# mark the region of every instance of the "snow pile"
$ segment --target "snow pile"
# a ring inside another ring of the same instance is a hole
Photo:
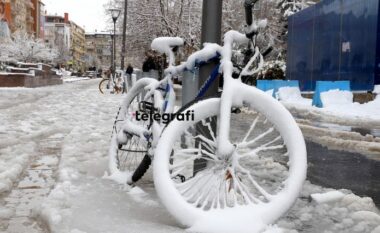
[[[380,102],[378,97],[373,101],[368,102],[363,104],[357,103],[348,103],[350,97],[346,96],[339,100],[332,100],[330,103],[334,102],[334,104],[331,104],[324,108],[324,112],[335,115],[339,117],[345,117],[364,121],[375,120],[380,121]]]
[[[380,85],[375,85],[373,93],[378,94],[379,96],[380,92]]]
[[[300,105],[310,106],[313,100],[305,98],[302,97],[300,89],[297,87],[280,87],[277,93],[279,100],[288,103],[292,103]]]
[[[286,101],[282,100],[281,102],[295,115],[309,117],[311,116],[327,120],[331,122],[336,122],[355,125],[360,124],[367,124],[372,121],[376,124],[380,123],[380,95],[376,96],[375,100],[362,104],[353,101],[353,93],[346,91],[333,90],[331,91],[321,93],[321,98],[324,108],[319,108],[312,106],[310,100],[298,98],[290,98]]]
[[[41,217],[47,224],[52,232],[58,232],[55,226],[59,226],[64,219],[72,215],[71,205],[70,202],[70,198],[72,195],[79,194],[79,192],[76,187],[72,185],[69,181],[57,184],[56,186],[49,195],[47,199],[42,203],[42,205],[35,209],[32,214],[36,217]]]
[[[85,77],[64,77],[62,78],[63,82],[68,83],[80,81],[88,80],[91,78]]]
[[[333,90],[329,90],[331,91],[323,92],[320,94],[322,103],[323,103],[323,107],[329,107],[339,105],[349,105],[353,103],[353,93],[349,91]]]
[[[270,89],[270,90],[265,91],[265,95],[266,94],[270,96],[273,96],[274,89]]]
[[[374,204],[371,198],[358,196],[353,194],[347,190],[335,190],[323,188],[312,184],[307,181],[304,186],[301,196],[296,203],[294,208],[290,210],[288,214],[279,221],[277,225],[282,228],[296,230],[300,232],[308,231],[306,232],[322,232],[345,233],[350,232],[371,233],[376,232],[375,229],[379,226],[380,212]],[[320,202],[315,201],[309,202],[310,197],[319,199]]]
[[[342,198],[346,195],[339,191],[330,191],[332,192],[322,193],[324,194],[319,193],[313,194],[311,195],[312,199],[316,201],[316,202],[320,204],[323,203],[331,202],[335,202],[342,199]]]
[[[35,148],[35,143],[29,142],[23,145],[15,145],[7,147],[0,149],[0,195],[11,190],[13,186],[13,184],[17,182],[19,178],[26,168],[29,162],[30,155],[32,154]]]

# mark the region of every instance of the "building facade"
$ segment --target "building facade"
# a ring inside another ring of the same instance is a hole
[[[70,52],[72,57],[71,64],[75,69],[83,71],[85,70],[85,30],[74,22],[70,21],[70,36],[71,34]]]
[[[0,35],[6,34],[9,38],[13,32],[25,32],[32,35],[36,38],[43,38],[43,21],[41,21],[43,14],[44,9],[44,5],[41,0],[0,0],[1,6],[1,13],[2,28],[0,28]]]
[[[44,3],[40,0],[32,0],[33,4],[35,9],[32,12],[33,22],[34,20],[33,27],[33,32],[35,33],[35,37],[38,38],[43,39],[44,37],[44,31],[45,11],[45,7]]]
[[[11,32],[20,31],[27,32],[28,34],[32,34],[39,38],[40,32],[40,18],[41,12],[40,10],[43,4],[40,0],[2,0],[11,4],[9,9],[11,16],[10,26]]]
[[[62,65],[66,65],[66,63],[70,58],[71,36],[70,29],[70,25],[67,17],[57,16],[45,16],[45,28],[44,26],[45,31],[44,40],[47,45],[51,48],[57,49],[58,55],[58,62],[62,64]]]
[[[89,65],[97,67],[106,70],[111,67],[112,59],[112,40],[113,36],[112,33],[106,32],[96,32],[92,33],[86,33],[85,37],[86,39],[86,60]],[[117,34],[116,43],[116,67],[120,67],[121,51],[121,42],[122,36]]]
[[[44,27],[44,41],[52,48],[57,48],[59,56],[59,60],[62,65],[68,66],[74,69],[74,70],[83,71],[85,70],[85,30],[72,21],[69,20],[69,14],[65,13],[63,17],[61,16],[45,16]]]

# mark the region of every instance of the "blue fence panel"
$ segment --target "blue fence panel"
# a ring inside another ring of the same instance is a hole
[[[373,0],[359,1],[348,0],[342,2],[342,22],[341,39],[342,47],[340,67],[340,79],[350,80],[354,90],[368,90],[373,89],[374,82],[374,78],[376,50],[375,49],[377,41],[376,35],[377,27],[377,17],[378,9],[376,9]],[[367,48],[373,44],[374,48]]]
[[[312,29],[314,34],[313,55],[312,62],[313,60],[313,80],[327,81],[332,80],[339,80],[338,76],[339,64],[339,56],[340,50],[338,45],[340,33],[340,19],[338,10],[339,8],[338,1],[332,0],[325,0],[315,6],[314,29]],[[313,82],[313,87],[315,87],[315,82]]]
[[[287,63],[287,78],[293,80],[300,80],[300,86],[302,91],[312,91],[315,87],[316,81],[328,81],[349,80],[353,90],[372,90],[374,85],[380,82],[380,38],[380,31],[379,0],[324,0],[294,15],[289,18],[289,29]]]
[[[319,107],[323,107],[323,106],[320,95],[322,92],[326,92],[330,90],[335,90],[337,89],[343,91],[351,91],[350,82],[351,81],[317,81],[314,95],[313,100],[313,106]]]
[[[296,80],[257,80],[257,88],[263,91],[266,91],[273,90],[273,97],[276,97],[276,93],[278,92],[279,88],[284,87],[299,87],[299,82]]]
[[[270,80],[257,80],[257,88],[263,91],[267,91],[271,89],[269,85],[270,85]]]
[[[313,26],[314,8],[311,7],[304,10],[302,15],[295,14],[294,17],[289,18],[289,28],[288,47],[293,48],[290,50],[288,50],[287,59],[289,61],[287,71],[288,69],[287,79],[296,80],[300,80],[300,84],[302,89],[309,89],[313,88],[312,76],[311,72],[312,68],[313,36],[309,29],[314,27]],[[302,76],[302,79],[298,78]]]

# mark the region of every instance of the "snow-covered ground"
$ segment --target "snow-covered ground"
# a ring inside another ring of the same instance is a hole
[[[166,211],[157,198],[149,174],[144,181],[134,188],[119,185],[103,177],[107,169],[107,152],[114,118],[122,96],[109,96],[100,94],[97,87],[99,80],[88,80],[56,86],[32,89],[17,88],[13,89],[0,89],[0,192],[4,197],[22,177],[25,170],[29,165],[34,155],[38,153],[38,142],[58,134],[61,141],[60,158],[56,183],[50,194],[34,208],[31,216],[44,222],[51,232],[64,233],[122,233],[185,232]],[[277,229],[282,228],[286,232],[341,232],[380,233],[380,218],[379,211],[370,198],[361,198],[346,190],[342,190],[338,193],[306,182],[300,197],[291,211],[279,221]],[[0,219],[9,219],[17,215],[0,200]]]
[[[69,76],[63,76],[62,78],[63,82],[67,83],[81,81],[88,80],[91,78],[87,77],[83,77]]]

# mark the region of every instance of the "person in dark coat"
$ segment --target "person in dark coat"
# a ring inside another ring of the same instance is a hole
[[[146,60],[144,61],[142,69],[143,69],[143,72],[150,72],[150,70],[152,70],[156,69],[156,67],[154,59],[152,56],[148,56]]]
[[[124,80],[124,91],[123,91],[125,94],[126,90],[126,85],[128,85],[128,89],[129,91],[132,86],[132,75],[134,71],[133,66],[132,68],[131,64],[128,64],[126,71],[126,77],[125,75],[126,80]]]
[[[128,64],[128,66],[126,72],[127,74],[131,76],[133,72],[134,71],[132,66],[130,65],[132,64]]]

